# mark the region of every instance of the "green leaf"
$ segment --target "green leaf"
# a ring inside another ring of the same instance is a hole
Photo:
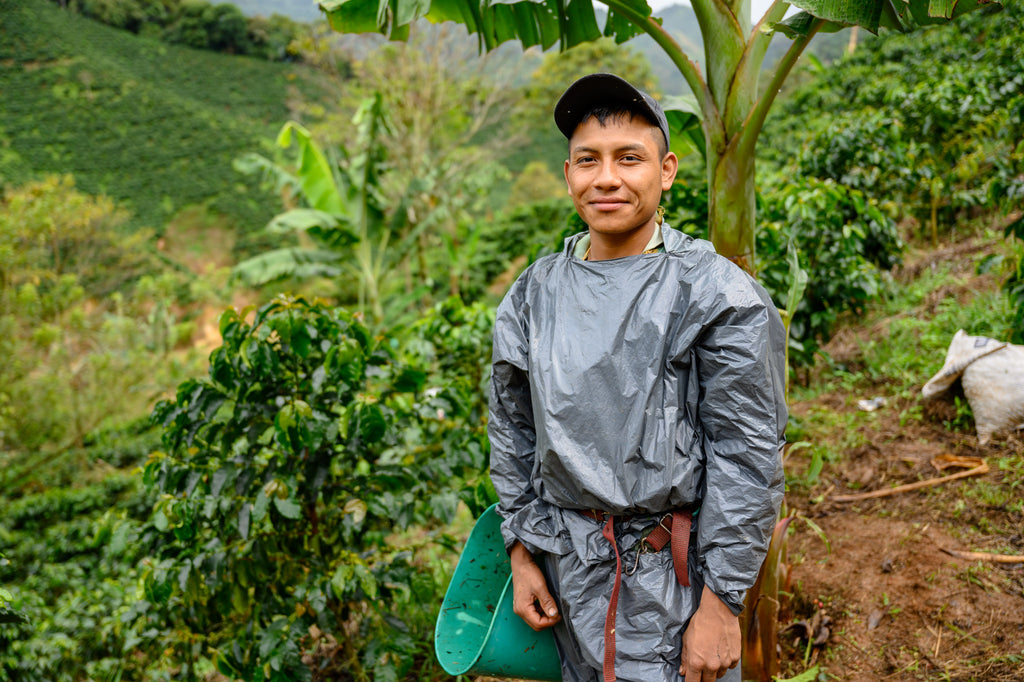
[[[12,610],[4,606],[0,606],[0,624],[26,623],[29,622],[27,617],[20,612]]]
[[[258,522],[264,518],[269,507],[270,501],[264,489],[261,489],[257,496],[256,500],[252,507],[252,516],[254,522]]]
[[[267,225],[266,229],[271,232],[281,234],[296,232],[304,232],[313,228],[335,229],[342,225],[335,216],[320,210],[309,208],[296,208],[274,216]]]
[[[818,678],[820,667],[816,665],[791,678],[783,679],[779,678],[775,682],[815,682]]]
[[[152,459],[145,467],[143,471],[143,483],[148,487],[153,486],[160,472],[162,466],[160,460],[156,459]],[[158,453],[155,453],[150,457],[152,458]]]
[[[928,13],[931,17],[952,18],[956,4],[956,0],[929,0]]]
[[[816,17],[846,25],[859,25],[877,34],[883,1],[877,0],[792,0],[790,4],[803,10]]]
[[[278,498],[274,498],[274,505],[279,513],[286,518],[291,519],[299,519],[302,515],[302,506],[290,499]]]
[[[425,16],[430,7],[430,0],[410,0],[399,3],[395,16],[395,21],[399,26],[409,24]]]
[[[231,465],[227,465],[213,472],[210,483],[210,491],[213,496],[219,496],[224,487],[234,476],[237,472],[235,468]]]
[[[249,534],[250,522],[252,506],[250,502],[243,502],[238,515],[238,528],[240,536],[244,539],[247,539]]]
[[[620,43],[638,34],[637,27],[614,12],[610,13],[603,30],[598,25],[592,0],[493,0],[489,2],[468,2],[461,0],[382,0],[378,3],[371,0],[324,0],[320,4],[334,30],[347,33],[378,32],[395,39],[406,39],[409,24],[423,16],[435,23],[453,21],[461,24],[479,37],[482,49],[489,51],[508,41],[518,40],[524,48],[539,45],[546,50],[557,42],[563,50],[608,34]],[[652,12],[646,2],[631,0],[623,4],[646,17]]]
[[[662,103],[670,129],[671,149],[680,159],[693,151],[698,151],[702,157],[706,157],[706,142],[701,122],[701,116],[699,106],[692,95],[685,96],[671,96],[663,98]]]
[[[297,122],[289,121],[284,125],[277,139],[278,145],[286,149],[291,147],[293,136],[298,148],[297,170],[296,175],[300,180],[302,192],[311,208],[336,216],[343,216],[348,214],[340,189],[335,178],[333,170],[324,153],[313,139],[311,133]]]
[[[808,273],[800,267],[798,249],[793,239],[791,238],[787,247],[787,261],[789,268],[789,277],[790,283],[787,295],[786,311],[787,311],[791,320],[797,309],[798,304],[802,298],[808,282]]]
[[[128,546],[131,536],[131,526],[127,523],[120,523],[111,535],[107,550],[110,556],[118,556],[122,554]]]
[[[790,4],[803,10],[811,16],[827,20],[832,24],[822,27],[821,31],[835,31],[837,27],[858,25],[876,34],[880,26],[901,31],[906,30],[912,25],[906,21],[911,16],[917,24],[924,25],[943,23],[988,4],[1000,4],[992,0],[792,0]],[[800,13],[775,26],[792,38],[791,31],[800,36],[800,27],[806,27],[807,21]]]
[[[153,518],[153,523],[157,530],[161,532],[166,532],[170,526],[168,519],[162,508],[155,511]]]
[[[1004,230],[1004,235],[1007,237],[1014,236],[1020,239],[1024,240],[1024,214],[1022,216],[1011,222]]]
[[[290,345],[293,352],[301,358],[305,358],[309,356],[311,345],[311,337],[304,321],[301,318],[295,321],[299,323],[292,327],[292,332],[290,341]]]
[[[183,593],[188,593],[188,583],[192,568],[191,562],[186,562],[180,569],[178,575],[178,583],[179,587]]]
[[[355,573],[358,579],[359,586],[371,600],[377,599],[378,590],[378,584],[375,577],[364,564],[360,564],[355,567]]]
[[[427,375],[424,371],[412,368],[404,368],[394,380],[392,384],[392,390],[399,392],[417,393],[421,391],[427,380]]]
[[[807,36],[818,19],[813,14],[806,12],[799,12],[782,21],[770,24],[770,29],[778,31],[791,39],[795,39]],[[834,33],[848,27],[849,24],[833,21],[826,21],[818,27],[818,33]]]
[[[364,404],[358,407],[357,416],[357,432],[361,440],[367,443],[374,443],[379,441],[384,435],[386,431],[386,421],[382,410],[379,405],[371,403],[372,404]]]
[[[330,278],[339,276],[342,272],[343,255],[333,250],[298,247],[287,247],[269,251],[242,261],[233,268],[232,275],[248,285],[261,285],[291,277],[298,278],[325,277]]]
[[[295,400],[284,405],[279,411],[275,418],[275,426],[279,432],[285,431],[299,424],[301,419],[308,419],[312,417],[312,409],[306,401],[299,400]]]
[[[354,567],[348,564],[341,564],[335,571],[331,579],[331,586],[334,592],[336,598],[340,599],[344,598],[349,581],[354,577]]]

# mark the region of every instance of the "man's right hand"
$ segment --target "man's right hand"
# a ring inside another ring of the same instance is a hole
[[[561,620],[555,601],[548,589],[545,577],[529,552],[522,544],[517,542],[510,551],[510,557],[513,586],[513,611],[519,616],[534,630],[538,631],[551,627]]]

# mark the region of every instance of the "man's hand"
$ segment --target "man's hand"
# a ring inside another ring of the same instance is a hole
[[[513,611],[519,616],[534,630],[538,631],[551,627],[561,620],[554,600],[548,589],[545,578],[529,551],[518,541],[513,547],[510,554],[513,588]]]
[[[731,610],[705,585],[698,609],[690,621],[682,637],[682,659],[679,674],[685,677],[685,682],[712,682],[725,675],[728,670],[739,663],[741,652],[741,635],[738,617],[733,615]]]

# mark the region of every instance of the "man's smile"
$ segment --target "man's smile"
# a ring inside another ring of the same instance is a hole
[[[629,203],[626,199],[618,198],[609,198],[601,197],[590,200],[589,204],[598,210],[603,211],[611,211]]]

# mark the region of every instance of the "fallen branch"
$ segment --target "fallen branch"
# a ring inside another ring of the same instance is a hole
[[[878,490],[860,494],[835,496],[830,499],[835,502],[851,502],[888,496],[938,485],[966,477],[984,474],[990,470],[986,462],[972,469],[947,476],[920,481],[891,488]]]
[[[965,559],[972,560],[990,561],[998,563],[1006,563],[1010,564],[1019,563],[1024,563],[1024,555],[1005,555],[980,552],[968,552],[939,548],[944,552],[952,556]]]

